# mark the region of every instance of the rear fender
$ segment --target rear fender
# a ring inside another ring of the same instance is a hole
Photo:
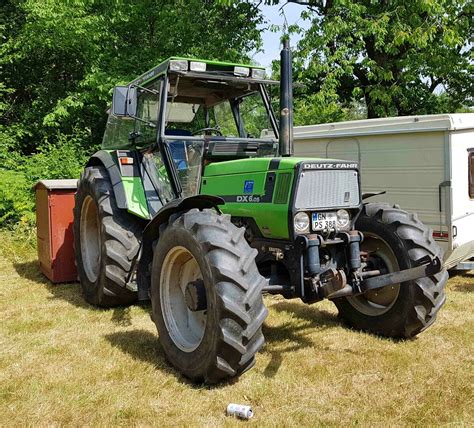
[[[125,191],[120,172],[119,168],[111,152],[102,150],[95,153],[89,160],[86,167],[93,166],[103,166],[106,168],[110,178],[114,192],[115,197],[118,208],[124,209],[128,209],[127,200],[125,195]]]
[[[139,171],[139,160],[134,152],[122,150],[118,151],[110,151],[102,150],[95,153],[89,160],[86,166],[104,166],[107,170],[112,186],[117,206],[121,209],[124,209],[137,216],[149,220],[150,216],[141,177]],[[134,158],[134,164],[127,167],[126,171],[121,169],[117,159],[122,156]]]

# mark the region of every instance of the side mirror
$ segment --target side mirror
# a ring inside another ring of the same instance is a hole
[[[137,88],[134,86],[117,86],[114,87],[112,104],[112,111],[115,116],[126,116],[135,117],[137,110]]]

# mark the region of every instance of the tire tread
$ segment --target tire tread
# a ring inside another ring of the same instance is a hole
[[[210,355],[202,373],[182,373],[196,382],[217,383],[232,377],[238,376],[251,367],[255,361],[255,354],[263,345],[262,325],[268,312],[263,303],[262,288],[265,282],[259,273],[255,261],[256,251],[249,246],[245,239],[244,231],[231,223],[231,217],[227,215],[220,215],[212,209],[193,209],[168,220],[167,226],[160,230],[160,235],[167,233],[173,234],[175,230],[182,228],[192,232],[200,250],[207,259],[215,286],[216,306],[218,313],[218,330],[216,334],[215,355]],[[152,302],[159,293],[152,280]],[[172,351],[165,349],[169,360],[173,363]],[[154,313],[154,318],[161,317],[160,313]],[[232,265],[227,262],[233,260]]]
[[[91,166],[84,169],[78,182],[78,190],[75,197],[76,201],[74,212],[74,245],[76,250],[76,261],[83,290],[86,300],[91,304],[104,307],[111,307],[131,304],[137,299],[137,293],[126,288],[126,280],[132,265],[132,261],[139,249],[139,243],[144,225],[142,221],[123,210],[118,208],[116,204],[112,187],[106,168],[102,166]],[[98,281],[94,284],[90,283],[81,268],[80,243],[80,218],[83,199],[88,195],[92,197],[97,205],[101,231],[103,238],[101,256],[103,260]]]

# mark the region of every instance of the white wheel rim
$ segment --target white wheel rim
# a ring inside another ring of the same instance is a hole
[[[91,196],[87,196],[84,200],[81,210],[80,227],[80,239],[82,263],[87,279],[91,282],[95,282],[100,274],[101,252],[100,225],[97,206]]]
[[[383,314],[390,310],[396,301],[400,290],[400,284],[394,284],[378,289],[369,291],[361,295],[347,298],[348,302],[356,309],[363,314],[370,316],[378,316]],[[394,272],[400,270],[398,262],[396,257],[388,243],[376,235],[364,231],[364,240],[361,247],[362,250],[369,251],[381,259],[384,263],[388,272]]]
[[[163,319],[169,334],[175,345],[184,352],[192,352],[197,348],[203,339],[207,320],[207,310],[192,312],[187,306],[185,300],[185,290],[188,283],[202,278],[201,271],[197,262],[193,255],[185,248],[181,246],[175,246],[167,253],[162,266],[160,278],[160,300]]]

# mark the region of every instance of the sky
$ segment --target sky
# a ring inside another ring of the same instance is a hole
[[[279,32],[271,32],[267,27],[272,24],[282,26],[284,21],[283,16],[281,16],[279,10],[281,5],[272,6],[262,4],[260,7],[265,18],[269,22],[259,27],[264,30],[262,34],[263,46],[263,52],[256,53],[253,57],[255,61],[264,66],[270,71],[272,60],[279,59],[279,53],[281,49],[280,42],[281,31]],[[284,9],[289,26],[296,23],[306,29],[309,27],[310,23],[300,18],[301,13],[305,7],[297,4],[289,3],[284,7]],[[302,35],[295,34],[294,33],[291,37],[291,46],[295,47]]]

